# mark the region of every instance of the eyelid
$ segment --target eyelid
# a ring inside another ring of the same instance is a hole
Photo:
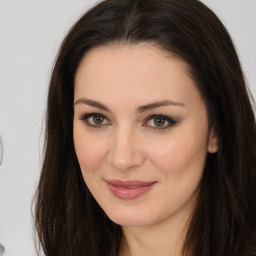
[[[149,116],[148,116],[143,124],[143,126],[151,128],[157,130],[163,130],[167,129],[171,127],[177,123],[177,121],[170,117],[162,114],[154,114]],[[155,118],[161,118],[169,123],[167,124],[169,125],[163,126],[165,127],[160,127],[148,125],[145,125],[145,123]]]
[[[104,115],[100,113],[92,112],[93,113],[82,114],[79,118],[80,120],[85,122],[87,126],[97,128],[99,128],[105,125],[109,125],[112,123],[110,123],[108,118]],[[91,117],[93,117],[94,116],[99,116],[103,118],[105,119],[103,120],[107,120],[108,123],[107,124],[103,123],[105,124],[93,124],[89,123],[88,119]]]
[[[160,114],[153,114],[149,116],[148,115],[142,125],[144,127],[146,127],[151,128],[157,130],[163,130],[167,129],[171,127],[177,123],[174,119],[166,115]],[[103,126],[110,125],[111,125],[111,123],[108,118],[104,115],[100,113],[95,112],[91,112],[91,113],[82,114],[79,118],[81,120],[85,122],[87,126],[95,128],[99,128]],[[168,124],[161,127],[162,126],[157,126],[146,124],[151,120],[155,118],[161,118],[166,122],[168,122]],[[94,124],[89,122],[88,119],[95,116],[99,116],[103,118],[108,123]]]

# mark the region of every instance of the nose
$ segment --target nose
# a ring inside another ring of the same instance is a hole
[[[108,158],[109,164],[117,170],[122,171],[126,171],[136,167],[140,166],[144,163],[145,159],[143,148],[138,137],[133,129],[126,126],[118,129],[112,137]]]

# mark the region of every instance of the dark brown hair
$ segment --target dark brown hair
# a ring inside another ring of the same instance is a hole
[[[35,223],[41,247],[47,256],[83,255],[94,256],[117,256],[123,235],[120,226],[110,221],[91,195],[83,180],[73,145],[73,111],[74,79],[79,63],[88,50],[94,47],[116,43],[137,44],[145,42],[152,43],[180,57],[188,64],[191,76],[196,83],[207,108],[210,126],[215,129],[218,137],[218,152],[207,156],[205,169],[203,174],[201,188],[195,211],[192,217],[183,248],[184,255],[223,256],[256,256],[256,142],[255,119],[238,58],[231,39],[224,26],[212,11],[199,1],[195,0],[107,0],[100,3],[83,15],[70,31],[62,43],[51,77],[48,97],[44,159],[41,176],[36,196],[35,211]]]

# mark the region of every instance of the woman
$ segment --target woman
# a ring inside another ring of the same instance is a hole
[[[48,97],[45,154],[41,177],[36,198],[35,221],[40,243],[45,255],[120,255],[209,255],[228,256],[256,255],[256,152],[255,119],[238,58],[229,35],[214,13],[197,0],[106,0],[94,7],[79,20],[70,31],[63,42],[52,74]]]

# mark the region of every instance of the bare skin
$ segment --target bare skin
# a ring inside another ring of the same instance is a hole
[[[124,239],[119,256],[179,256],[181,251],[187,229],[187,224],[195,204],[205,163],[206,155],[217,151],[217,139],[213,131],[209,129],[206,109],[194,82],[188,72],[186,64],[181,60],[152,45],[141,44],[136,46],[124,45],[118,45],[106,46],[93,49],[85,55],[78,69],[75,80],[74,105],[74,143],[77,156],[85,182],[97,202],[112,221],[122,226]],[[140,194],[141,188],[149,188]],[[146,183],[145,187],[137,184]]]

